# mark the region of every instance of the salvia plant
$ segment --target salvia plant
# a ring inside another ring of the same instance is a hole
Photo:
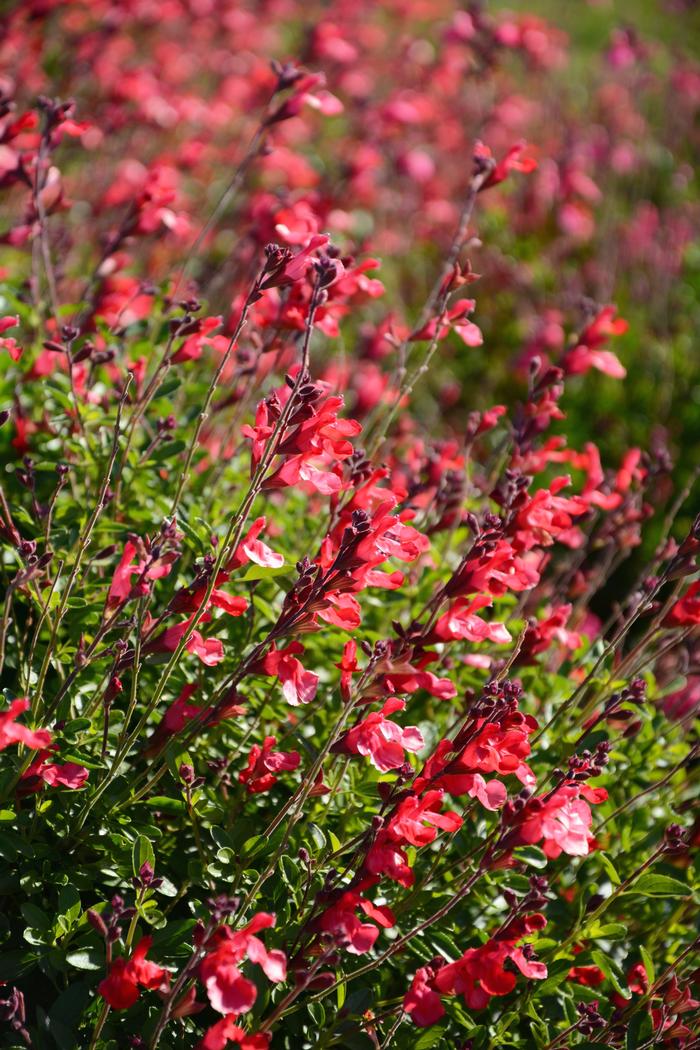
[[[693,311],[693,163],[700,103],[700,67],[632,29],[616,27],[574,86],[568,37],[544,18],[444,0],[298,4],[292,0],[24,0],[3,14],[0,56],[0,334],[2,416],[0,674],[0,1045],[11,1048],[376,1048],[621,1048],[700,1047],[697,776],[700,758],[700,533],[692,447],[694,362],[680,364]],[[688,395],[669,399],[662,370]]]

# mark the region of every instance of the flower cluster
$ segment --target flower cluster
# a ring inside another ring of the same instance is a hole
[[[4,15],[0,52],[0,679],[1,1041],[3,1045],[267,1050],[292,1046],[385,1047],[687,1048],[697,1045],[697,775],[700,757],[700,525],[695,487],[698,364],[688,350],[697,327],[697,201],[693,187],[700,67],[670,35],[690,4],[676,0],[656,40],[618,23],[612,7],[587,5],[609,43],[581,59],[575,39],[539,16],[447,0],[251,3],[246,0],[26,0]]]

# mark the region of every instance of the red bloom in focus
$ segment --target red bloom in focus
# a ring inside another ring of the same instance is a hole
[[[586,784],[564,783],[548,795],[529,799],[524,808],[516,817],[517,823],[511,835],[513,845],[533,844],[543,841],[543,850],[549,859],[555,859],[563,852],[571,856],[587,856],[596,841],[591,834],[592,814],[586,799],[596,804],[607,799],[607,791],[603,788],[592,788]]]
[[[470,600],[461,597],[451,605],[448,611],[438,619],[427,641],[431,643],[436,641],[455,640],[468,640],[474,642],[492,641],[497,644],[504,644],[511,640],[511,636],[504,624],[485,621],[476,615],[476,610],[489,606],[493,603],[487,595],[479,595]]]
[[[206,988],[210,1004],[219,1013],[236,1016],[250,1009],[255,1002],[257,995],[256,985],[242,975],[239,965],[246,957],[252,962],[259,964],[269,980],[278,982],[286,979],[286,957],[284,952],[275,949],[268,951],[262,941],[256,935],[260,930],[274,926],[276,916],[266,913],[257,913],[245,927],[235,932],[228,926],[220,926],[212,939],[214,947],[209,950],[200,964],[199,971],[200,977]]]
[[[379,935],[378,928],[370,923],[363,923],[355,914],[357,907],[383,928],[392,928],[395,924],[394,915],[388,907],[375,905],[357,892],[348,891],[341,894],[338,900],[327,909],[316,923],[320,931],[334,934],[339,943],[351,954],[363,954],[371,949]]]
[[[107,1003],[115,1010],[126,1010],[136,1002],[139,996],[139,986],[151,990],[167,988],[169,981],[168,971],[148,960],[146,956],[152,944],[153,937],[147,936],[141,939],[128,960],[123,957],[117,959],[111,964],[108,976],[98,985],[98,992]]]
[[[268,735],[264,740],[262,747],[256,744],[252,746],[248,760],[248,766],[239,775],[239,782],[247,784],[248,793],[255,793],[267,791],[278,781],[276,774],[282,771],[296,769],[299,765],[301,760],[298,752],[276,752],[272,750],[276,742],[276,738]]]
[[[478,798],[487,809],[494,810],[503,806],[507,796],[505,786],[498,780],[484,781],[483,773],[514,774],[525,786],[534,786],[535,777],[525,760],[530,753],[529,737],[537,728],[536,720],[515,710],[514,703],[506,706],[501,715],[490,720],[480,718],[468,723],[454,740],[441,740],[425,764],[422,774],[414,783],[415,790],[423,790],[429,785],[440,787],[455,796],[465,794]]]
[[[224,649],[221,641],[214,638],[204,638],[199,630],[195,629],[190,636],[185,646],[185,651],[195,654],[207,666],[215,666],[224,659]],[[194,619],[194,615],[178,624],[173,625],[164,631],[146,647],[151,651],[159,651],[174,652]],[[209,612],[199,617],[198,623],[207,623],[211,618]]]
[[[284,649],[278,650],[273,647],[267,655],[251,668],[251,672],[277,677],[282,685],[282,690],[285,697],[292,706],[309,703],[315,697],[319,679],[317,675],[306,670],[294,654],[304,653],[304,646],[297,642],[293,642]]]
[[[422,798],[412,794],[401,801],[384,829],[380,831],[368,852],[365,861],[365,868],[371,876],[383,875],[409,888],[414,882],[414,873],[408,862],[405,846],[411,845],[418,848],[432,843],[437,836],[439,829],[452,833],[462,827],[462,818],[454,811],[441,812],[443,790],[428,790]]]
[[[440,994],[434,989],[434,981],[437,971],[430,966],[420,968],[416,973],[409,989],[404,998],[403,1007],[417,1026],[422,1027],[428,1027],[434,1024],[444,1016],[445,1011],[441,1001]]]
[[[231,1014],[217,1022],[208,1029],[203,1038],[197,1045],[196,1050],[224,1050],[231,1043],[236,1043],[240,1050],[265,1050],[269,1045],[271,1035],[267,1033],[248,1034],[236,1024],[236,1014]]]
[[[18,794],[27,794],[37,791],[45,784],[52,787],[62,786],[74,790],[80,790],[85,784],[89,775],[88,770],[80,765],[72,762],[62,763],[50,762],[49,758],[55,753],[57,747],[53,746],[39,752],[31,764],[22,775],[18,789]]]
[[[358,672],[359,668],[356,657],[357,649],[356,641],[352,639],[345,643],[341,661],[334,665],[341,670],[340,684],[341,694],[345,701],[349,700],[351,696],[352,680],[352,675]]]
[[[148,582],[167,576],[177,555],[173,552],[155,560],[148,558],[144,551],[140,551],[135,543],[128,539],[119,563],[115,571],[108,595],[108,604],[112,607],[119,605],[134,596],[146,596],[149,592]],[[130,578],[135,575],[139,577],[135,585]],[[134,559],[139,556],[137,563],[133,565]]]
[[[514,525],[513,548],[518,551],[529,550],[536,546],[551,546],[556,539],[565,542],[573,524],[573,519],[587,512],[588,506],[584,499],[576,496],[566,498],[558,495],[559,491],[571,483],[570,476],[561,476],[553,480],[548,489],[537,490],[519,510]]]
[[[355,450],[350,438],[361,432],[361,425],[356,420],[337,417],[343,405],[343,397],[324,397],[327,385],[315,383],[316,398],[312,397],[290,417],[288,424],[276,445],[278,467],[265,481],[262,487],[267,490],[292,486],[305,482],[318,492],[326,495],[339,492],[343,488],[341,461],[350,457]],[[285,385],[257,405],[254,426],[246,425],[241,428],[241,433],[252,441],[251,468],[256,469],[283,409],[291,395],[290,387]]]
[[[451,699],[456,695],[457,691],[455,684],[448,678],[440,678],[432,672],[423,670],[424,666],[436,659],[436,653],[428,652],[419,659],[417,668],[407,662],[399,662],[388,659],[377,665],[377,670],[384,672],[383,683],[386,690],[391,693],[412,693],[421,689],[441,699]]]
[[[397,698],[389,698],[382,707],[381,711],[372,713],[349,730],[334,744],[333,751],[348,754],[357,754],[368,755],[373,765],[382,773],[403,765],[406,751],[416,752],[421,750],[424,745],[422,734],[415,726],[410,726],[405,729],[385,716],[405,709],[406,702]]]
[[[510,590],[518,592],[530,589],[539,582],[540,575],[535,566],[524,560],[507,540],[501,539],[485,548],[477,549],[472,557],[469,557],[454,575],[447,588],[447,593],[452,596],[460,594],[489,594],[493,596],[501,596]]]
[[[539,980],[547,977],[546,965],[535,960],[528,946],[518,948],[518,942],[528,935],[544,928],[547,919],[540,913],[533,913],[512,920],[483,946],[466,950],[459,959],[436,968],[432,965],[418,970],[404,1001],[404,1008],[418,1026],[427,1026],[434,1023],[444,1014],[439,995],[461,994],[470,1009],[481,1009],[487,1006],[492,997],[509,994],[516,986],[516,973],[504,966],[508,960],[526,977]]]
[[[11,702],[7,710],[0,712],[0,751],[16,743],[21,743],[28,747],[36,750],[46,748],[51,742],[51,734],[47,729],[32,730],[16,721],[19,715],[30,709],[30,701],[25,698],[17,698]]]
[[[226,571],[230,572],[248,562],[252,562],[262,567],[279,568],[285,563],[282,555],[273,551],[269,546],[258,538],[266,526],[266,518],[262,516],[257,518],[237,547],[234,553],[226,564]]]

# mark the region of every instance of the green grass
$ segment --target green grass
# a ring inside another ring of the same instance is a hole
[[[690,57],[697,56],[700,46],[700,6],[695,4],[691,10],[677,12],[669,0],[600,0],[596,4],[584,0],[498,0],[490,6],[494,10],[510,10],[538,15],[547,19],[569,34],[575,59],[582,61],[605,46],[614,27],[624,25],[633,27],[650,42],[656,39],[668,46],[679,49]]]

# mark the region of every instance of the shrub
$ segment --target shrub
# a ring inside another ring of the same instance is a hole
[[[614,283],[606,252],[619,231],[595,227],[600,193],[588,164],[651,171],[654,156],[623,154],[636,130],[632,76],[651,78],[651,55],[631,30],[613,35],[600,125],[546,124],[543,100],[514,94],[512,51],[529,88],[567,60],[564,34],[539,18],[390,3],[319,12],[304,48],[297,5],[28,3],[9,15],[4,48],[16,64],[3,84],[0,155],[6,261],[0,274],[4,470],[0,498],[4,606],[0,626],[0,792],[2,1043],[9,1047],[407,1047],[648,1047],[697,1046],[697,737],[700,520],[690,514],[692,482],[673,488],[671,456],[657,432],[647,449],[631,446],[622,420],[606,467],[592,437],[635,368],[632,347],[646,338],[605,299],[563,312],[573,273]],[[663,246],[669,303],[683,272],[694,201],[670,199],[619,220],[659,266],[655,225],[663,208],[678,221],[675,244]],[[700,100],[698,71],[689,63],[673,73],[681,123],[690,122]],[[528,122],[544,131],[535,149],[513,132]],[[622,266],[625,289],[643,272],[637,256]],[[282,60],[291,41],[310,67]],[[527,317],[531,337],[511,355]],[[670,81],[662,66],[651,94]]]

